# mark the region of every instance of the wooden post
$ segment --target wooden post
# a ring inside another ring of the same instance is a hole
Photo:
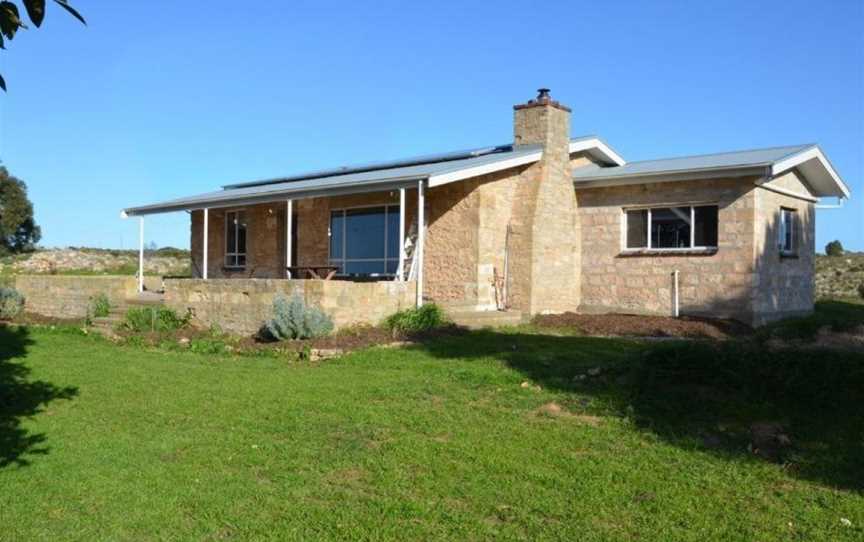
[[[418,235],[417,247],[415,249],[414,257],[417,261],[416,294],[416,307],[422,307],[423,303],[423,263],[425,247],[425,204],[424,181],[420,180],[418,183]]]
[[[286,205],[286,267],[290,267],[292,264],[293,249],[292,244],[293,214],[293,200],[288,199]],[[286,270],[286,278],[290,279],[292,278],[290,270]]]
[[[203,261],[202,277],[204,281],[208,279],[208,254],[209,250],[208,247],[209,225],[209,209],[205,208],[203,211]]]

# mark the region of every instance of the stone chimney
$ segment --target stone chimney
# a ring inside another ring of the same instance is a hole
[[[515,146],[538,144],[543,146],[544,150],[559,153],[568,151],[570,132],[570,109],[551,98],[549,88],[540,88],[536,98],[525,103],[514,106],[514,142]]]
[[[542,159],[521,172],[512,215],[513,236],[512,301],[514,307],[528,313],[576,311],[581,300],[581,235],[569,153],[570,131],[570,109],[551,98],[549,89],[540,88],[536,98],[514,107],[514,146],[541,145],[543,152]]]

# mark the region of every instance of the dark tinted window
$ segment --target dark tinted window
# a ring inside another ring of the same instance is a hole
[[[631,211],[627,211],[627,221],[626,248],[643,248],[647,247],[647,226],[648,214],[647,210],[635,210]]]
[[[700,206],[694,208],[695,222],[694,240],[697,247],[716,247],[718,243],[718,206]]]

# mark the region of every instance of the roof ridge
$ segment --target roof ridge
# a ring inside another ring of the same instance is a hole
[[[727,155],[748,152],[755,152],[773,150],[787,148],[795,148],[798,149],[780,157],[781,159],[794,154],[811,147],[818,146],[814,143],[809,143],[805,144],[783,145],[768,147],[745,149],[717,152],[675,156],[645,160],[629,161],[626,165],[631,165],[652,162],[656,162],[680,159],[698,158],[702,157]]]

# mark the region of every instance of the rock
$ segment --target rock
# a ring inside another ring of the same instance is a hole
[[[602,370],[603,369],[599,367],[595,367],[588,370],[587,373],[590,376],[597,376],[601,374]]]
[[[186,346],[190,344],[190,339],[186,337],[182,337],[178,339],[178,344],[182,346]]]
[[[310,354],[310,361],[318,361],[322,360],[335,358],[340,356],[344,354],[344,351],[341,349],[311,349]]]
[[[526,389],[531,387],[531,384],[527,381],[523,381],[520,386],[521,388]]]
[[[846,518],[840,518],[840,521],[843,526],[847,527],[851,527],[852,525],[852,521]]]

